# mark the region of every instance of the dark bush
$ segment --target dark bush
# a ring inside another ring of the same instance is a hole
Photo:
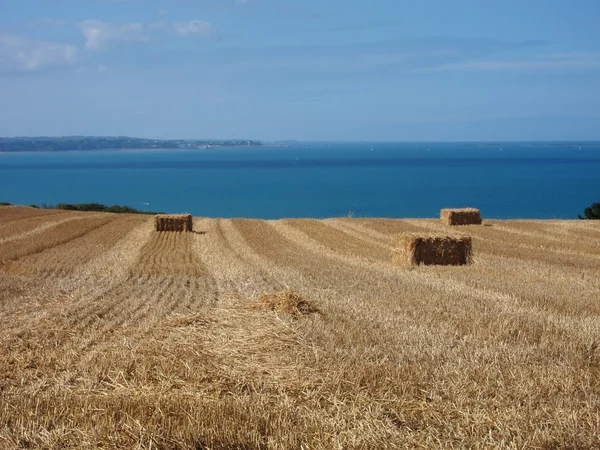
[[[595,202],[589,207],[585,208],[584,212],[584,216],[583,218],[580,214],[578,219],[596,220],[600,220],[600,202]]]
[[[109,206],[97,203],[74,204],[58,203],[55,208],[58,209],[76,211],[86,211],[101,212],[118,213],[141,214],[160,214],[160,213],[149,211],[140,211],[128,206],[115,205]]]

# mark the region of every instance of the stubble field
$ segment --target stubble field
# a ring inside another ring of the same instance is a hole
[[[194,233],[153,232],[152,217],[0,207],[0,448],[384,449],[425,448],[593,449],[600,447],[600,225],[591,221],[485,221],[483,226],[460,227],[461,232],[473,237],[474,265],[459,267],[400,267],[393,264],[394,237],[401,232],[446,232],[439,220],[333,219],[258,220],[194,218]]]

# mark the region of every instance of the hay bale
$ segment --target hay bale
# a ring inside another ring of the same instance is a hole
[[[453,226],[456,225],[468,225],[472,224],[476,225],[480,225],[482,221],[481,215],[479,209],[473,208],[460,208],[458,209],[441,209],[440,216],[441,220],[447,225]]]
[[[472,241],[470,237],[458,236],[436,235],[426,235],[407,233],[399,236],[398,241],[398,245],[394,257],[396,263],[402,265],[464,265],[472,263]]]
[[[189,232],[193,231],[193,223],[191,215],[187,214],[188,215],[159,215],[155,216],[155,230],[158,232],[164,231],[183,232]]]

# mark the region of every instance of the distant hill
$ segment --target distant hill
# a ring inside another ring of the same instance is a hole
[[[0,152],[32,152],[81,151],[108,150],[153,149],[190,149],[232,147],[260,147],[264,145],[261,141],[232,139],[220,140],[162,140],[127,137],[104,137],[82,136],[67,136],[63,137],[0,137]]]

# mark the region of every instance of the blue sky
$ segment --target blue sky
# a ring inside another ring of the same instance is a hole
[[[426,140],[600,140],[600,0],[411,0],[338,1],[324,0],[0,0],[0,136],[39,135],[123,135],[159,138],[220,138],[398,141]]]

